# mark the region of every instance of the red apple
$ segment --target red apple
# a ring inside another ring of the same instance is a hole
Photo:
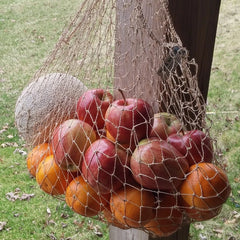
[[[105,123],[104,118],[106,111],[109,106],[113,101],[113,97],[111,93],[109,91],[102,89],[93,89],[85,92],[79,99],[77,103],[77,111],[78,119],[79,119],[86,122],[95,129],[99,130],[104,128]]]
[[[141,99],[129,98],[125,99],[123,95],[123,99],[117,100],[112,103],[107,110],[105,117],[106,130],[118,143],[122,144],[126,144],[133,145],[138,142],[142,139],[147,137],[150,133],[152,124],[153,116],[154,115],[152,107],[145,101]]]
[[[124,183],[126,178],[129,173],[129,158],[127,154],[124,150],[116,148],[115,144],[113,144],[110,140],[102,138],[94,142],[88,149],[85,154],[85,158],[82,164],[82,175],[93,188],[101,194],[106,194],[116,190],[120,188]]]
[[[169,136],[167,140],[174,147],[185,156],[190,166],[197,163],[202,162],[212,162],[213,158],[213,147],[212,142],[209,136],[206,135],[203,131],[199,130],[192,130],[187,132],[183,135],[175,134]]]
[[[56,128],[53,134],[52,141],[51,143],[56,163],[62,168],[66,170],[67,169],[71,171],[78,171],[80,167],[85,152],[92,142],[96,141],[96,134],[93,128],[89,124],[77,119],[69,119],[64,122]]]
[[[132,174],[136,181],[144,187],[151,189],[154,189],[166,191],[176,191],[178,187],[182,182],[185,178],[185,174],[188,172],[189,166],[187,161],[180,152],[176,150],[173,146],[164,141],[157,138],[149,138],[141,141],[134,151],[130,161],[130,167],[132,170]]]
[[[154,117],[152,130],[150,134],[150,137],[157,137],[163,140],[166,140],[169,135],[179,132],[182,128],[182,125],[180,121],[175,115],[165,112],[160,112],[162,113],[158,113],[154,114]]]

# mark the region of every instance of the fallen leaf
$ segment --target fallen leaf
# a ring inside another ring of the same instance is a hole
[[[83,220],[80,222],[79,222],[76,220],[74,220],[74,224],[81,228],[84,224],[85,222],[85,220]]]
[[[200,223],[196,223],[195,226],[196,229],[199,230],[203,230],[204,229],[204,225]]]
[[[236,178],[234,178],[234,182],[239,183],[240,181],[240,177]]]
[[[66,219],[70,218],[69,217],[69,215],[68,214],[62,213],[61,216],[61,218]]]
[[[233,219],[225,221],[225,224],[231,225],[236,223],[236,219]]]
[[[23,193],[21,197],[18,199],[23,200],[29,200],[35,196],[35,194],[31,194]]]
[[[232,119],[228,117],[227,117],[224,119],[228,122],[232,122]]]
[[[21,149],[17,148],[16,148],[13,153],[15,154],[18,153],[23,156],[27,155],[27,152]]]
[[[47,235],[51,238],[49,239],[56,240],[57,240],[56,235],[55,237],[54,233],[51,233]]]
[[[19,195],[17,193],[13,192],[10,192],[6,193],[6,198],[10,201],[17,201],[15,200],[19,199]]]
[[[60,223],[62,224],[62,228],[66,228],[68,225],[65,223]]]
[[[7,147],[7,144],[6,143],[2,143],[1,146],[3,148]]]
[[[199,235],[200,239],[201,240],[207,240],[207,237],[205,235],[201,234]]]
[[[103,235],[104,234],[100,231],[100,227],[97,225],[93,227],[94,233],[96,235],[99,237],[102,237]]]
[[[240,213],[238,213],[234,215],[234,219],[239,220],[240,220]]]
[[[9,128],[8,124],[6,125],[4,125],[0,131],[0,133],[2,133],[8,130]]]
[[[10,201],[14,201],[19,200],[23,201],[25,200],[29,200],[35,196],[35,194],[22,193],[24,194],[20,195],[20,191],[21,192],[20,188],[16,188],[14,192],[10,192],[6,193],[6,198]]]
[[[45,41],[45,37],[41,35],[39,35],[38,38],[39,39],[43,41]]]
[[[7,138],[11,139],[15,137],[13,135],[9,135],[8,134]]]
[[[223,234],[224,232],[224,230],[220,229],[213,229],[213,232]]]
[[[2,134],[2,133],[7,131],[7,130],[3,128],[3,129],[0,130],[0,134]]]
[[[55,221],[51,219],[51,221],[50,219],[47,223],[47,225],[56,225],[56,222]]]
[[[87,227],[89,230],[93,230],[94,228],[93,222],[89,220],[87,226]]]
[[[11,147],[18,147],[18,144],[15,142],[4,142],[6,143],[2,143],[1,146],[2,148]]]
[[[2,231],[5,227],[7,223],[8,222],[0,222],[0,231]]]
[[[51,215],[51,211],[50,208],[46,208],[48,209],[46,210],[48,215]]]

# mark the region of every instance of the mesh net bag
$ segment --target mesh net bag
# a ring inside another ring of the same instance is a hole
[[[167,1],[121,0],[84,0],[77,14],[64,31],[55,47],[43,65],[36,73],[17,101],[15,114],[17,129],[31,149],[27,159],[27,165],[30,172],[36,179],[42,190],[63,200],[76,212],[84,216],[100,216],[102,220],[123,229],[136,228],[161,236],[168,236],[178,230],[184,224],[193,221],[202,221],[215,217],[221,210],[230,193],[230,186],[225,172],[216,158],[215,141],[210,136],[205,114],[206,105],[197,84],[197,65],[194,59],[189,59],[188,50],[184,47],[171,22]]]

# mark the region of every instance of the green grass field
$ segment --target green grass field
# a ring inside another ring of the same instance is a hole
[[[0,7],[0,239],[9,240],[16,239],[21,240],[28,239],[60,239],[64,240],[108,239],[108,227],[102,222],[89,218],[84,218],[74,213],[66,206],[64,202],[43,193],[39,188],[35,180],[30,177],[26,165],[26,149],[24,143],[18,136],[14,123],[14,109],[17,98],[32,76],[37,71],[56,43],[70,17],[74,15],[80,4],[77,0],[66,1],[60,0],[43,0],[39,1],[21,0],[0,0]],[[195,240],[209,239],[214,240],[240,240],[240,119],[240,26],[239,22],[240,16],[240,0],[222,0],[218,31],[216,41],[214,58],[208,96],[208,115],[213,121],[211,129],[212,135],[216,140],[232,186],[232,193],[219,216],[209,221],[191,224],[190,239]]]

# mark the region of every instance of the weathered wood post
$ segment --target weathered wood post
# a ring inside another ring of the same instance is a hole
[[[183,46],[189,50],[191,57],[195,59],[199,67],[198,78],[198,85],[206,101],[207,96],[214,46],[217,26],[220,4],[221,0],[183,0],[179,1],[173,0],[169,0],[169,9],[175,28],[183,43]],[[131,62],[125,60],[120,64],[116,64],[115,69],[115,87],[126,89],[130,89],[125,95],[132,96],[142,93],[142,97],[149,101],[155,109],[154,100],[155,96],[154,91],[155,86],[153,81],[150,86],[148,81],[140,82],[138,86],[134,86],[134,76],[141,74],[144,75],[143,79],[147,79],[147,75],[149,74],[147,66],[143,66],[147,62],[139,63],[137,68],[141,70],[131,69],[132,65]],[[126,15],[132,12],[134,6],[134,2],[137,3],[137,0],[130,0],[131,4],[129,6],[129,11],[121,12],[123,4],[127,4],[128,1],[117,0],[117,22],[125,23],[120,26],[117,26],[116,38],[121,40],[121,42],[116,42],[115,56],[116,61],[120,61],[121,57],[128,51],[129,58],[139,57],[141,56],[136,51],[136,49],[131,49],[130,39],[132,36],[127,33],[125,28],[130,24],[126,19]],[[125,230],[110,226],[110,240],[126,239],[127,240],[151,240],[156,239],[142,231],[133,229]],[[181,229],[170,237],[156,238],[160,240],[187,240],[189,233],[189,225],[185,225]],[[151,1],[155,8],[159,7],[159,1]],[[148,55],[143,58],[151,58],[152,56]],[[159,23],[153,22],[154,27]]]

